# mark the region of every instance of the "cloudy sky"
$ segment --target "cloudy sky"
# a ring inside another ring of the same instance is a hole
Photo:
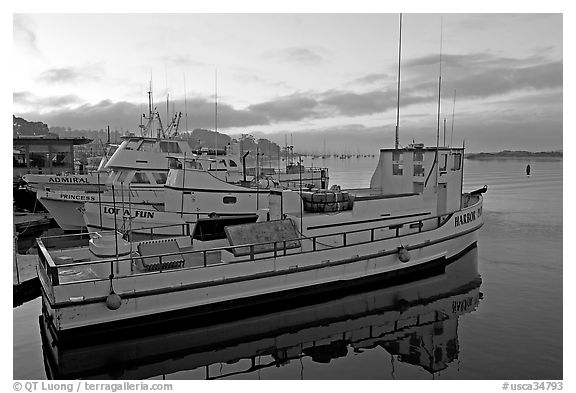
[[[283,143],[287,135],[302,150],[321,150],[324,142],[329,150],[368,151],[393,146],[396,117],[399,14],[44,14],[18,13],[13,15],[13,114],[53,126],[92,129],[136,130],[147,105],[147,91],[152,80],[154,99],[162,118],[166,116],[166,96],[170,95],[170,109],[183,112],[181,128],[215,128],[215,90],[218,96],[218,131],[233,135],[249,132]],[[435,145],[440,45],[442,41],[442,119],[446,118],[447,139],[460,146],[464,138],[469,151],[496,151],[504,149],[549,150],[562,148],[563,59],[562,42],[563,18],[561,14],[403,14],[400,143],[405,146],[413,140]]]

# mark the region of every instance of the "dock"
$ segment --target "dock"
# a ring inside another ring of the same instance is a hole
[[[26,213],[14,212],[13,216],[15,231],[20,235],[28,233],[33,233],[44,230],[50,227],[54,222],[51,216],[47,213]]]

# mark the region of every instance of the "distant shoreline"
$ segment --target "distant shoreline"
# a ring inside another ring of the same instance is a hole
[[[563,159],[563,153],[559,151],[545,152],[512,151],[505,150],[507,151],[496,152],[494,153],[474,153],[466,154],[466,159],[477,160],[500,160],[504,159],[509,160],[517,160],[521,159],[524,160],[528,159],[545,160],[550,160],[557,161]]]

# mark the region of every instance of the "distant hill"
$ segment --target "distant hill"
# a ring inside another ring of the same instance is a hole
[[[44,123],[40,122],[30,122],[24,119],[13,115],[13,137],[20,136],[33,136],[48,135],[49,133],[48,125]]]
[[[505,150],[500,152],[488,153],[483,152],[481,153],[471,153],[466,155],[466,159],[479,160],[502,159],[543,159],[558,160],[563,158],[562,151],[537,152],[521,151],[515,151]]]

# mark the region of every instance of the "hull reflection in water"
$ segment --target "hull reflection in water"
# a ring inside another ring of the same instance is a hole
[[[477,268],[477,250],[476,247],[446,267],[445,272],[422,280],[350,295],[322,303],[244,319],[194,328],[188,325],[186,330],[175,331],[171,329],[164,334],[105,342],[105,340],[61,341],[47,329],[42,315],[39,319],[46,375],[51,379],[143,379],[188,370],[202,369],[202,376],[209,379],[223,378],[253,373],[247,377],[257,378],[259,370],[284,364],[307,357],[316,362],[326,363],[351,353],[382,347],[398,360],[422,368],[432,374],[444,369],[458,357],[459,349],[457,330],[459,317],[476,309],[481,298],[480,287],[481,281]],[[237,366],[231,371],[222,371],[222,364]]]

